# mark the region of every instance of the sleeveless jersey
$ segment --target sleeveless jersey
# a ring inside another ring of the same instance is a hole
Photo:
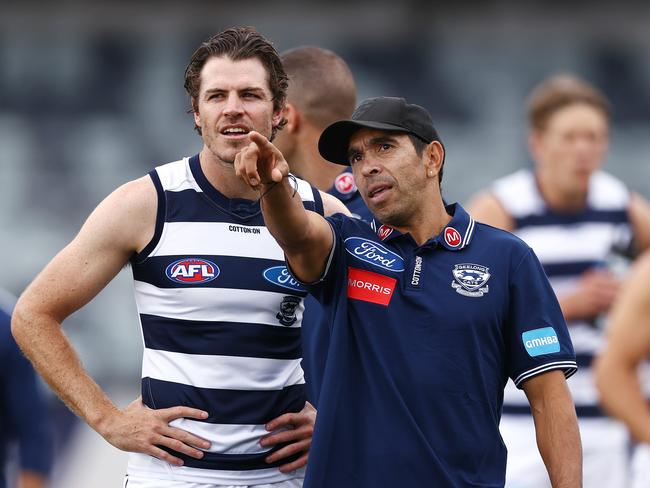
[[[624,184],[614,177],[601,171],[595,172],[590,179],[586,209],[575,213],[559,213],[548,208],[541,195],[533,171],[523,169],[496,181],[492,189],[494,195],[514,221],[513,233],[526,242],[534,251],[542,264],[552,286],[558,296],[571,292],[582,274],[589,269],[607,267],[614,257],[629,252],[632,239],[632,232],[627,213],[630,196]],[[597,316],[589,320],[567,321],[579,368],[569,384],[579,417],[596,417],[604,415],[598,406],[598,396],[595,386],[591,364],[595,354],[602,346],[603,335]],[[528,403],[524,394],[509,384],[505,393],[503,414],[529,413]]]
[[[264,424],[283,413],[300,411],[305,405],[304,376],[300,364],[302,355],[300,337],[305,291],[286,271],[283,252],[265,226],[258,201],[226,198],[210,184],[201,169],[198,155],[158,167],[150,175],[159,195],[155,236],[146,248],[132,259],[135,294],[143,336],[142,399],[149,408],[158,409],[181,405],[202,409],[209,413],[207,420],[177,419],[170,424],[212,442],[200,460],[175,452],[185,466],[175,467],[147,455],[131,453],[128,470],[131,475],[222,485],[266,484],[304,476],[303,470],[283,475],[276,467],[288,460],[269,465],[264,460],[271,450],[259,446],[260,437],[267,434]],[[319,192],[302,180],[295,180],[305,208],[323,213]]]

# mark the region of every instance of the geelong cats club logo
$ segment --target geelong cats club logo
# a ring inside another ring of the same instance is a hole
[[[293,296],[285,296],[282,301],[280,307],[280,311],[276,315],[276,317],[282,325],[289,326],[293,325],[297,320],[296,314],[296,310],[301,300],[299,297]]]
[[[489,286],[486,284],[490,277],[489,268],[484,266],[470,263],[464,263],[455,265],[452,273],[454,280],[451,284],[458,294],[471,297],[481,297],[489,291]]]

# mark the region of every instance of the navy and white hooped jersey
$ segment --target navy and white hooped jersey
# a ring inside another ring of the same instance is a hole
[[[509,376],[518,386],[535,375],[557,369],[569,376],[576,371],[575,357],[559,305],[535,255],[520,239],[506,232],[475,222],[458,204],[446,207],[452,218],[440,234],[419,245],[410,236],[384,226],[376,232],[361,221],[338,214],[327,218],[334,233],[334,246],[322,281],[307,286],[321,302],[331,332],[305,486],[311,488],[348,488],[386,486],[504,486],[506,454],[498,429],[504,387]]]
[[[271,451],[259,445],[260,438],[267,433],[264,424],[283,413],[300,411],[305,405],[304,378],[301,366],[300,328],[306,291],[286,271],[283,252],[265,226],[258,201],[226,198],[211,185],[202,172],[198,155],[158,167],[150,173],[158,194],[158,212],[154,239],[132,261],[136,301],[140,319],[144,344],[142,375],[142,399],[149,408],[159,409],[181,405],[206,410],[210,415],[206,420],[178,419],[170,424],[212,442],[201,461],[175,452],[184,462],[184,467],[174,467],[144,454],[132,454],[129,463],[129,473],[191,482],[230,485],[265,484],[302,476],[301,472],[285,474],[263,460]],[[323,213],[319,192],[302,180],[296,180],[305,208]]]
[[[607,267],[612,258],[628,252],[632,241],[632,230],[628,219],[629,193],[624,184],[614,177],[602,171],[595,172],[590,179],[586,209],[576,213],[558,213],[548,207],[540,193],[534,173],[530,170],[523,169],[496,181],[492,189],[494,195],[514,221],[513,233],[526,242],[535,252],[543,266],[555,293],[560,296],[571,292],[582,274],[590,269]],[[568,324],[580,369],[569,384],[580,417],[601,416],[591,365],[594,355],[602,347],[603,333],[596,325],[596,317],[589,321],[570,321]],[[506,389],[503,414],[529,414],[525,395],[511,387]]]

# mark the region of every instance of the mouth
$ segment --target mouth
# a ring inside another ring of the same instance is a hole
[[[228,125],[221,129],[220,133],[228,139],[235,140],[246,139],[250,131],[246,126],[240,125]]]
[[[392,186],[386,183],[383,183],[374,185],[368,188],[367,194],[367,198],[374,203],[378,203],[386,199],[389,193],[392,188]]]

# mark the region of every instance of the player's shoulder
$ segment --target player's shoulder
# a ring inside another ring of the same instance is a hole
[[[184,156],[184,158],[157,166],[148,176],[152,179],[158,179],[163,190],[170,191],[182,191],[188,189],[200,191],[199,186],[195,179],[190,166],[190,158]]]
[[[595,208],[604,210],[623,207],[628,205],[630,197],[630,192],[626,185],[619,179],[613,175],[604,171],[600,170],[592,174],[589,184],[589,192],[588,197],[590,206]]]
[[[474,236],[472,239],[473,243],[490,248],[494,248],[495,252],[508,252],[520,255],[527,254],[530,250],[530,246],[521,239],[512,233],[494,226],[476,221],[475,223]]]
[[[336,213],[325,218],[332,224],[332,225],[336,231],[343,235],[355,235],[364,236],[370,238],[374,238],[381,240],[372,226],[368,222],[350,215],[347,215],[343,213]]]
[[[532,170],[528,168],[522,168],[515,171],[495,179],[491,185],[493,190],[506,191],[514,186],[519,191],[524,186],[534,183],[534,174]]]

